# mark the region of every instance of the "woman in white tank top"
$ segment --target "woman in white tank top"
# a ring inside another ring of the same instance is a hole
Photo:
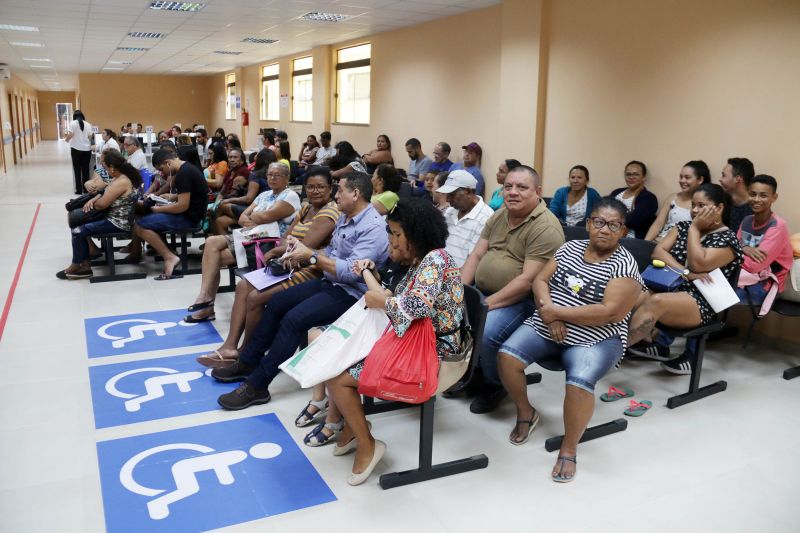
[[[669,231],[673,226],[679,222],[691,220],[691,199],[694,191],[702,184],[711,182],[710,171],[706,163],[700,159],[687,162],[682,168],[679,175],[679,182],[680,192],[669,197],[667,201],[663,203],[655,220],[645,236],[645,240],[652,240],[659,242]]]

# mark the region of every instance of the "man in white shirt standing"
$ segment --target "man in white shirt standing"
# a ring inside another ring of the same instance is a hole
[[[148,163],[145,155],[141,148],[138,138],[135,136],[129,135],[124,138],[123,148],[127,154],[127,162],[139,170],[148,170]]]
[[[449,233],[446,243],[446,250],[461,268],[477,243],[486,222],[495,213],[476,193],[477,179],[464,169],[450,172],[443,186],[438,188],[436,192],[446,194],[450,207],[443,213],[448,226]]]

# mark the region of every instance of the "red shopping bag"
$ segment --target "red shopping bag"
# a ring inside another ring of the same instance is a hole
[[[378,398],[416,404],[425,402],[436,393],[438,382],[438,372],[439,364],[436,348],[436,338],[431,319],[427,318],[415,320],[403,336],[399,338],[391,327],[375,344],[365,360],[358,387],[359,393]]]

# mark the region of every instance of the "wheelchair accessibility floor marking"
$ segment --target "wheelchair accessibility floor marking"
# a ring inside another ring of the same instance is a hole
[[[202,531],[241,523],[329,502],[337,499],[273,413],[247,418],[100,442],[97,448],[107,531],[113,533],[119,531]]]
[[[225,384],[215,381],[210,375],[210,371],[196,362],[197,354],[157,358],[131,362],[88,367],[96,429],[204,412],[219,409],[217,402],[218,396],[234,390],[238,384]]]
[[[88,358],[92,358],[203,345],[223,342],[221,337],[211,322],[187,323],[182,320],[188,314],[185,309],[161,311],[84,319]]]

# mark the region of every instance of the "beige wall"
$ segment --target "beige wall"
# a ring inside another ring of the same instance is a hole
[[[155,131],[168,128],[177,123],[181,123],[183,127],[190,127],[195,123],[208,125],[209,115],[209,76],[149,75],[105,74],[79,74],[81,109],[90,123],[101,128],[110,128],[117,132],[122,124],[135,121],[145,125],[152,125]]]
[[[72,103],[74,109],[77,108],[76,103],[76,93],[71,91],[42,91],[38,92],[39,102],[42,140],[58,140],[57,126],[56,104],[61,103]]]
[[[15,149],[17,160],[23,159],[31,149],[31,138],[35,146],[38,141],[36,133],[38,97],[36,91],[30,86],[19,78],[13,75],[10,80],[0,82],[0,116],[2,120],[0,127],[3,150],[2,155],[5,166],[0,163],[0,170],[9,168],[14,165]],[[12,138],[12,128],[6,125],[13,126],[13,132],[18,132],[21,136],[21,142],[15,142]],[[9,104],[9,95],[11,95],[11,108]],[[30,101],[30,114],[28,105]],[[16,121],[19,114],[19,122]]]
[[[781,199],[776,206],[794,231],[800,231],[800,212],[791,208],[792,200],[800,195],[796,157],[800,150],[800,136],[796,131],[800,116],[800,3],[795,0],[728,0],[724,2],[687,0],[654,3],[631,0],[560,0],[551,3],[547,108],[544,151],[545,194],[566,183],[567,170],[578,162],[590,167],[593,185],[603,194],[623,184],[623,164],[633,158],[647,162],[651,174],[648,185],[660,198],[677,189],[677,176],[682,164],[693,158],[707,161],[715,181],[727,157],[742,156],[752,159],[758,172],[772,174],[779,180]]]

